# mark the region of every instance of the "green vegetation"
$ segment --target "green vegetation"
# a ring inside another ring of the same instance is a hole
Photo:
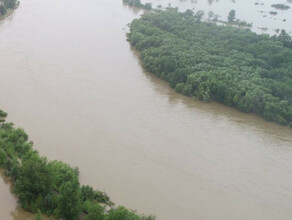
[[[234,19],[236,18],[236,12],[235,10],[231,10],[228,15],[228,23],[234,25],[236,25],[242,27],[252,27],[252,24],[250,23],[245,22],[247,21],[242,21],[238,19]],[[220,21],[223,23],[226,23],[222,21]]]
[[[290,8],[288,5],[282,4],[274,4],[270,6],[273,7],[277,9],[279,9],[286,10]]]
[[[18,1],[16,0],[0,0],[0,17],[6,14],[8,9],[9,10],[10,10],[15,8],[18,3]]]
[[[227,26],[219,26],[210,22],[203,22],[188,13],[179,13],[177,9],[167,9],[167,10],[144,14],[141,18],[133,21],[130,26],[130,32],[127,37],[131,45],[140,51],[141,59],[146,70],[167,81],[177,92],[206,101],[214,100],[236,108],[243,112],[257,114],[270,121],[274,121],[284,125],[292,124],[292,61],[291,38],[285,31],[279,37],[266,35],[258,35],[250,31]]]
[[[123,207],[119,207],[115,208],[113,204],[105,193],[95,190],[89,186],[80,186],[79,179],[79,172],[77,168],[72,168],[69,165],[59,161],[47,161],[46,157],[41,157],[36,150],[33,149],[33,143],[28,141],[28,136],[23,129],[14,128],[12,123],[5,123],[6,113],[0,110],[0,116],[3,120],[0,124],[0,168],[4,170],[4,174],[10,178],[13,188],[13,193],[17,196],[19,204],[26,210],[37,213],[36,219],[41,219],[41,213],[60,219],[73,220],[83,218],[87,220],[154,220],[155,218],[151,216],[142,216]]]
[[[271,38],[271,39],[282,42],[283,46],[286,47],[291,48],[292,50],[292,38],[285,30],[281,30],[280,34],[277,37],[276,35]]]
[[[123,4],[124,3],[131,6],[144,9],[146,10],[150,10],[152,9],[152,5],[151,3],[147,3],[143,4],[142,5],[141,0],[123,0]]]
[[[269,13],[272,15],[276,15],[279,14],[275,11],[270,11]]]
[[[42,220],[42,215],[39,209],[37,212],[37,214],[34,219],[35,220]]]
[[[5,122],[5,118],[7,117],[7,113],[6,113],[1,110],[0,111],[0,123],[3,122]]]
[[[228,20],[229,22],[233,22],[235,18],[236,12],[235,10],[231,10],[228,15]]]

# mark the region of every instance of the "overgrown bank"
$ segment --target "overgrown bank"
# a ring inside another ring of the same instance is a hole
[[[268,120],[277,122],[284,125],[292,124],[292,38],[283,30],[279,36],[258,35],[250,31],[226,26],[219,26],[211,22],[203,22],[196,18],[189,10],[184,13],[179,13],[177,9],[169,8],[165,10],[146,13],[139,19],[134,20],[131,24],[128,40],[140,53],[144,68],[159,77],[168,81],[177,92],[206,101],[217,101],[236,108],[243,112],[254,113],[263,117]]]
[[[20,3],[16,0],[0,0],[0,19],[5,17],[9,12],[16,8],[19,4]]]
[[[13,124],[4,122],[7,114],[0,110],[0,168],[4,169],[4,174],[10,178],[12,184],[13,192],[17,197],[19,203],[24,209],[35,213],[39,211],[49,216],[53,216],[58,219],[74,220],[78,219],[95,220],[154,220],[155,218],[151,216],[142,216],[121,206],[115,208],[114,204],[105,193],[95,190],[89,186],[81,186],[79,182],[79,172],[77,168],[73,168],[69,165],[60,161],[48,161],[46,157],[41,157],[37,151],[33,149],[33,143],[28,141],[28,136],[23,129],[14,128]]]

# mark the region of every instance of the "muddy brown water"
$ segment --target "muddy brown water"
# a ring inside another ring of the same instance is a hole
[[[292,219],[292,130],[263,120],[258,117],[241,113],[235,110],[216,103],[205,103],[177,94],[163,81],[142,70],[137,54],[130,47],[126,40],[127,24],[133,19],[139,17],[141,12],[125,6],[118,0],[61,0],[22,0],[21,5],[13,15],[0,23],[0,58],[1,66],[0,77],[1,81],[0,92],[1,108],[9,113],[8,120],[25,129],[35,144],[36,149],[51,160],[58,159],[80,168],[81,182],[107,192],[113,201],[142,213],[155,214],[158,220],[229,219]],[[18,208],[15,198],[10,194],[8,181],[0,178],[0,219],[31,219],[32,216]]]

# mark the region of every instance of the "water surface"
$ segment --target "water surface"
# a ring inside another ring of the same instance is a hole
[[[288,33],[292,34],[292,3],[286,0],[142,0],[143,3],[152,3],[155,9],[159,4],[164,8],[169,6],[174,7],[178,7],[180,11],[184,11],[190,9],[197,13],[198,10],[202,10],[206,13],[203,18],[206,20],[208,19],[208,14],[211,10],[215,15],[219,15],[219,20],[227,21],[228,13],[232,10],[236,10],[236,18],[247,22],[252,24],[252,30],[258,33],[266,33],[272,35],[276,34],[275,30],[280,29],[278,30],[285,29]],[[274,4],[284,4],[290,6],[290,9],[286,10],[278,10],[270,6]],[[271,15],[270,12],[272,11],[277,12],[277,15]]]
[[[127,24],[143,12],[127,7],[117,0],[88,0],[84,1],[72,0],[23,0],[18,10],[0,25],[0,43],[1,81],[0,92],[1,108],[9,113],[8,120],[25,129],[41,155],[45,155],[51,160],[58,159],[69,163],[80,168],[81,182],[105,191],[119,205],[124,205],[141,213],[155,214],[158,220],[229,219],[292,219],[292,130],[263,120],[255,116],[245,114],[216,103],[205,103],[177,94],[163,81],[142,70],[137,54],[130,47],[126,39]],[[15,200],[9,192],[9,185],[0,179],[0,219],[29,219],[28,215],[18,209]],[[11,214],[17,212],[17,217]]]

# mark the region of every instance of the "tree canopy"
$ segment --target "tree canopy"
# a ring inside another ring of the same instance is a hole
[[[0,116],[3,120],[0,123],[0,168],[4,170],[4,174],[9,177],[12,183],[12,191],[17,196],[19,204],[26,210],[37,213],[36,219],[41,219],[41,213],[60,219],[70,220],[79,219],[82,215],[85,219],[106,220],[119,220],[123,219],[128,220],[154,220],[155,218],[151,216],[140,215],[135,212],[122,207],[115,207],[113,202],[109,198],[106,193],[96,190],[89,186],[80,186],[79,179],[79,172],[77,168],[73,168],[67,164],[60,161],[49,161],[44,157],[39,156],[39,153],[33,149],[33,143],[28,141],[28,136],[23,129],[14,128],[13,124],[4,122],[7,114],[0,110]]]
[[[7,11],[7,10],[12,9],[14,9],[17,4],[18,4],[17,0],[0,0],[0,16],[5,15]]]
[[[127,5],[143,9],[147,10],[151,10],[152,9],[152,5],[151,3],[147,3],[143,4],[142,5],[141,0],[123,0],[123,3],[127,4]]]
[[[236,108],[243,112],[254,113],[263,117],[267,120],[274,121],[284,125],[292,124],[292,62],[291,37],[283,30],[279,36],[259,35],[250,31],[233,27],[217,25],[211,22],[202,22],[191,13],[181,13],[176,9],[170,8],[166,10],[146,13],[139,19],[135,19],[130,26],[130,32],[127,36],[129,43],[140,52],[142,62],[145,69],[159,77],[168,81],[177,92],[206,101],[217,101]]]

